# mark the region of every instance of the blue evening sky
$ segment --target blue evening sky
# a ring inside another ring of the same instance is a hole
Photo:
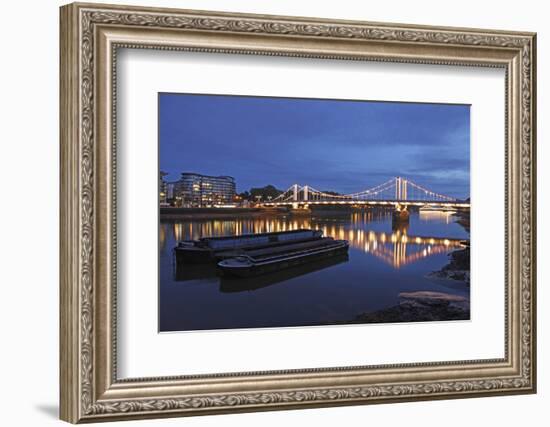
[[[238,192],[271,184],[284,191],[293,184],[308,185],[323,191],[331,190],[343,193],[357,192],[381,183],[395,176],[402,176],[437,192],[460,198],[469,197],[470,152],[470,106],[463,105],[328,100],[179,94],[160,93],[159,98],[159,121],[160,169],[169,173],[168,181],[178,180],[181,172],[195,172],[210,175],[229,175],[235,177]]]

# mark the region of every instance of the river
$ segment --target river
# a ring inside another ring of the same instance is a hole
[[[469,286],[460,281],[428,278],[426,274],[440,269],[449,262],[448,254],[460,246],[458,240],[469,239],[469,233],[457,223],[454,215],[442,212],[411,212],[408,228],[392,229],[391,211],[382,209],[357,211],[315,212],[311,215],[272,215],[249,217],[237,216],[223,219],[161,220],[159,234],[160,265],[159,314],[161,332],[176,331],[317,325],[349,322],[359,315],[385,309],[399,304],[399,292],[428,291],[444,292],[469,297]],[[178,241],[203,237],[290,230],[300,228],[321,229],[326,236],[348,240],[350,244],[349,255],[251,279],[224,279],[217,276],[214,268],[206,266],[175,266],[172,250]]]

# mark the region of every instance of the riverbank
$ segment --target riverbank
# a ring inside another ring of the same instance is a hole
[[[456,222],[462,226],[469,234],[470,232],[470,211],[469,209],[467,210],[459,210],[454,214],[456,217]]]
[[[447,264],[439,270],[428,273],[426,277],[431,278],[458,281],[463,282],[470,286],[470,249],[469,245],[463,249],[459,249],[454,251],[449,254],[449,263]],[[456,218],[455,222],[465,229],[469,234],[470,230],[470,211],[462,210],[455,213]]]
[[[308,209],[264,208],[184,208],[160,207],[160,220],[191,220],[220,219],[241,218],[245,217],[254,218],[269,216],[286,216],[305,217],[310,218],[314,216],[319,217],[329,216],[334,217],[348,217],[355,212],[352,208],[346,209]]]
[[[470,283],[470,248],[466,247],[465,249],[461,249],[454,251],[449,254],[450,262],[444,266],[441,270],[434,271],[426,275],[428,278],[445,279],[465,282],[469,287]]]
[[[256,217],[270,215],[279,215],[289,213],[284,209],[245,208],[188,208],[160,207],[160,220],[172,220],[221,219],[239,217]]]
[[[418,291],[416,292],[404,292],[399,294],[399,304],[385,309],[369,313],[363,313],[354,318],[350,323],[382,323],[405,322],[434,321],[463,320],[470,320],[470,301],[467,297],[448,293],[427,291]]]

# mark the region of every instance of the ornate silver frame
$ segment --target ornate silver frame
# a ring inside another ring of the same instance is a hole
[[[82,422],[296,408],[527,393],[536,392],[535,287],[536,210],[535,163],[535,33],[433,27],[316,19],[88,4],[73,4],[61,7],[61,75],[60,88],[61,182],[60,349],[61,419],[74,423]],[[264,372],[124,380],[116,379],[116,220],[115,151],[116,53],[118,47],[163,49],[341,59],[501,67],[506,70],[506,194],[506,332],[504,359]]]

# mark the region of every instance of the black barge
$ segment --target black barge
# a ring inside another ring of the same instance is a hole
[[[273,249],[295,243],[303,243],[322,240],[322,231],[307,229],[299,229],[297,230],[266,233],[248,234],[236,236],[210,237],[202,238],[198,240],[184,241],[179,243],[174,249],[175,258],[177,263],[214,263],[224,259],[247,254],[249,251],[267,249]]]
[[[225,259],[218,263],[218,268],[222,275],[232,277],[248,277],[277,271],[301,265],[307,263],[346,254],[349,248],[349,243],[345,240],[336,240],[330,237],[326,237],[306,242],[294,243],[280,247],[260,249],[248,252],[248,253]]]

